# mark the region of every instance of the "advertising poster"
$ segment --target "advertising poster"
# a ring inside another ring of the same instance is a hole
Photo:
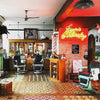
[[[82,60],[73,60],[73,73],[78,73],[82,71]]]

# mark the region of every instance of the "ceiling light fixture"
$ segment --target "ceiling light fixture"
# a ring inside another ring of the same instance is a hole
[[[21,22],[17,22],[18,24],[18,35],[17,33],[18,38],[20,38],[19,29],[19,23]]]
[[[44,34],[44,29],[45,31],[44,26],[45,28],[45,22],[43,22],[43,33],[41,37],[41,39],[45,39],[46,38]]]
[[[84,9],[89,8],[94,6],[94,3],[90,0],[81,0],[77,2],[76,2],[74,6],[74,8],[79,9]]]

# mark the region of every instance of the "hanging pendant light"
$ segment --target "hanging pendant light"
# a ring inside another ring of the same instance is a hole
[[[19,21],[18,23],[18,36],[17,34],[18,38],[20,38],[19,29]]]
[[[74,6],[74,8],[79,9],[84,9],[89,8],[94,6],[94,2],[93,4],[92,0],[81,0],[77,2],[76,2]]]
[[[44,31],[41,37],[42,40],[46,38],[44,34]],[[44,30],[45,23],[44,21],[43,24],[43,28]]]

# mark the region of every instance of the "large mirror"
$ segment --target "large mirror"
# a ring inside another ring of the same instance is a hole
[[[14,52],[14,43],[10,43],[10,50],[8,51],[13,52]]]
[[[50,58],[51,52],[51,45],[50,44],[52,43],[35,43],[34,46],[34,52],[35,54],[37,50],[39,53],[39,54],[44,55],[45,55],[46,58],[47,54]]]
[[[33,53],[33,43],[28,43],[28,51],[29,53]]]

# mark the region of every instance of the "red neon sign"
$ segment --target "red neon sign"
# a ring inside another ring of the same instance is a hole
[[[82,41],[88,36],[86,35],[82,32],[81,28],[66,28],[66,29],[61,36],[61,39],[70,38],[74,38],[74,37],[81,40]]]

